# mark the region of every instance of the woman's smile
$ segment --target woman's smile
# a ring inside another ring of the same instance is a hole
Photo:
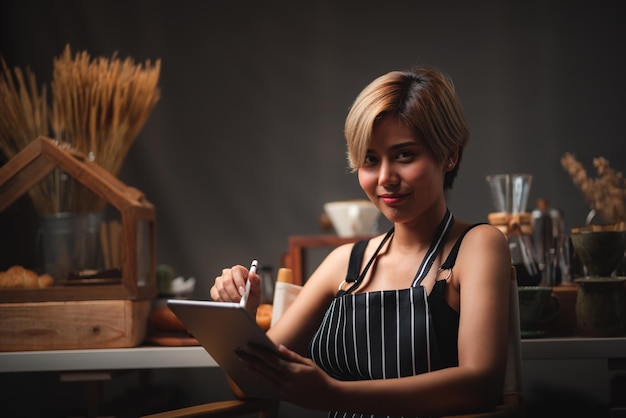
[[[410,194],[383,194],[379,196],[379,198],[385,205],[390,206],[396,206],[402,203],[409,195]]]

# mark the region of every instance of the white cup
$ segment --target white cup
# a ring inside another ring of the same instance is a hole
[[[368,200],[345,200],[343,201],[336,201],[324,203],[324,209],[339,237],[350,237],[368,235],[377,233],[380,212],[376,206]]]

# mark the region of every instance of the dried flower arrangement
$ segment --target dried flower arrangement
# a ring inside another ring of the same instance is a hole
[[[561,159],[561,165],[568,173],[572,179],[574,184],[580,189],[586,201],[591,207],[602,219],[606,223],[613,224],[626,221],[626,182],[622,173],[615,170],[611,167],[609,161],[603,157],[598,157],[593,159],[593,165],[598,173],[596,178],[589,177],[583,165],[577,160],[573,154],[568,152]]]
[[[47,102],[45,84],[39,91],[35,76],[28,68],[25,73],[19,68],[15,68],[12,74],[3,59],[0,77],[0,152],[10,159],[33,140],[42,135],[58,140],[60,146],[73,148],[84,154],[114,175],[118,174],[133,142],[140,132],[160,97],[158,82],[160,70],[160,59],[153,64],[149,60],[142,65],[129,58],[121,61],[115,54],[111,59],[102,57],[92,59],[87,52],[77,53],[73,56],[68,45],[60,56],[54,59],[50,98],[51,106]],[[78,212],[97,212],[103,209],[103,202],[90,191],[79,184],[74,184],[62,173],[55,171],[29,193],[40,215],[65,211]]]

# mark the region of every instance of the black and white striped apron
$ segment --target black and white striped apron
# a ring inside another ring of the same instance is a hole
[[[346,290],[339,292],[329,307],[310,345],[310,357],[332,377],[342,380],[357,380],[388,379],[415,375],[458,364],[458,353],[456,347],[458,332],[458,313],[448,305],[444,298],[445,280],[437,281],[429,296],[421,284],[444,245],[445,239],[454,222],[451,213],[447,211],[410,288],[404,289],[351,293],[360,283],[378,253],[394,231],[389,232],[361,273],[359,274],[367,241],[362,241],[355,244],[351,255],[346,282],[354,284]],[[329,417],[379,418],[369,414],[336,412],[329,412]],[[442,354],[438,347],[445,339],[445,345],[452,348],[445,348]]]

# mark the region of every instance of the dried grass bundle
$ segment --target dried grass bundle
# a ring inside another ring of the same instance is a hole
[[[157,85],[160,71],[160,59],[153,65],[149,60],[143,65],[136,65],[133,59],[127,58],[122,61],[114,55],[112,59],[101,57],[92,60],[88,53],[83,51],[73,57],[68,45],[62,55],[54,60],[52,86],[52,129],[56,139],[61,139],[87,155],[114,175],[118,175],[124,160],[131,146],[160,97],[160,92]]]
[[[49,106],[47,102],[47,94],[45,84],[39,90],[35,74],[28,67],[25,72],[19,68],[9,69],[4,59],[2,59],[2,67],[3,71],[0,75],[0,151],[7,159],[11,159],[33,140],[41,135],[49,136],[50,132],[49,121]],[[50,181],[43,181],[30,190],[29,194],[35,206],[40,213],[48,213],[53,211],[53,202],[56,197],[54,186]]]
[[[626,221],[626,183],[622,173],[618,172],[611,167],[609,161],[603,157],[598,157],[593,159],[593,164],[596,169],[598,176],[595,178],[590,178],[582,164],[570,153],[566,153],[561,159],[561,164],[571,177],[573,182],[581,191],[585,199],[604,221],[608,223],[616,223]]]
[[[19,68],[9,69],[4,59],[1,59],[3,72],[0,77],[0,150],[9,160],[34,139],[41,135],[49,135],[48,110],[45,85],[39,91],[35,74],[27,67],[26,74]]]
[[[81,152],[114,175],[118,175],[132,144],[145,124],[154,107],[160,98],[158,83],[160,72],[160,59],[153,64],[148,60],[143,65],[135,63],[132,58],[120,60],[115,53],[111,59],[100,57],[93,59],[85,51],[72,55],[69,44],[60,56],[54,59],[51,89],[51,106],[47,103],[45,85],[39,94],[34,75],[28,70],[26,79],[20,69],[16,68],[13,76],[3,61],[4,74],[0,79],[0,149],[9,159],[40,135],[51,136],[62,144]],[[57,170],[30,193],[40,215],[63,211],[82,212],[102,211],[106,205],[89,190]]]

